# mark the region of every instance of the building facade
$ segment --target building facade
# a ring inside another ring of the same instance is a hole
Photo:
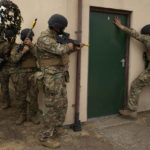
[[[23,18],[22,28],[30,28],[33,21],[36,17],[38,19],[37,24],[34,30],[35,36],[34,41],[36,42],[37,38],[40,34],[40,32],[48,28],[48,18],[55,13],[59,13],[67,17],[69,23],[66,32],[69,32],[73,39],[77,39],[77,33],[80,32],[78,26],[78,17],[82,17],[81,36],[81,41],[85,43],[89,43],[91,47],[84,47],[81,52],[81,56],[80,83],[79,87],[80,91],[80,98],[79,117],[82,122],[87,121],[88,118],[92,118],[115,114],[117,108],[122,107],[125,102],[125,98],[130,87],[131,82],[144,70],[143,51],[144,48],[142,44],[132,38],[130,39],[116,28],[113,23],[113,17],[117,15],[120,17],[123,23],[139,31],[144,25],[149,24],[150,20],[148,18],[150,2],[149,0],[143,0],[142,2],[138,0],[98,0],[44,0],[13,0],[20,8]],[[70,56],[70,65],[69,69],[70,73],[70,82],[67,87],[69,104],[65,123],[69,124],[74,122],[76,87],[76,74],[77,54],[75,53]],[[143,90],[143,91],[140,97],[139,104],[139,111],[145,111],[150,109],[150,103],[149,96],[150,98],[149,86]],[[78,1],[82,2],[82,13],[78,15],[79,8]],[[126,60],[126,67],[124,67],[123,60]],[[115,101],[118,97],[119,101]],[[99,55],[99,60],[96,56]],[[115,69],[111,70],[114,66]],[[117,97],[117,92],[119,96]]]

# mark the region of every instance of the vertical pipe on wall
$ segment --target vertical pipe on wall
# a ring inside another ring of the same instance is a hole
[[[76,72],[76,88],[75,103],[75,113],[74,124],[72,126],[73,130],[76,131],[81,131],[81,124],[79,118],[80,100],[80,74],[81,70],[80,72],[81,68],[81,51],[77,51],[77,63],[76,67],[77,65]],[[81,38],[82,22],[82,0],[78,0],[78,29],[77,34],[77,38],[81,43]]]

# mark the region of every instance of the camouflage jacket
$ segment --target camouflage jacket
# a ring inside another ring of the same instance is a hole
[[[141,34],[138,32],[136,30],[125,27],[123,30],[124,31],[132,37],[139,41],[143,43],[146,49],[146,51],[150,56],[150,36],[149,35]]]
[[[4,59],[4,51],[7,50],[8,46],[8,42],[6,40],[2,39],[0,39],[0,55],[1,63]]]
[[[36,70],[37,66],[36,61],[36,52],[37,50],[35,45],[32,45],[27,53],[23,54],[22,51],[19,51],[19,45],[15,47],[14,47],[11,52],[11,61],[16,64],[17,64],[18,71],[29,72],[33,72],[31,71]]]
[[[0,65],[3,65],[0,67],[7,68],[13,67],[17,66],[13,63],[12,63],[10,55],[11,55],[11,50],[8,48],[10,48],[10,44],[5,40],[4,39],[0,39]],[[15,48],[17,45],[15,42],[11,47],[11,49]]]
[[[45,68],[48,72],[54,74],[58,72],[63,72],[67,70],[68,70],[69,57],[68,55],[76,50],[70,50],[68,45],[67,44],[63,44],[57,43],[55,39],[55,35],[51,30],[47,29],[46,31],[42,32],[39,38],[38,39],[37,44],[38,50],[37,56],[38,54],[38,60],[39,64],[40,64],[42,60],[49,60],[49,65],[48,63],[40,68]],[[57,64],[54,62],[59,60],[61,60],[61,63],[59,64]]]

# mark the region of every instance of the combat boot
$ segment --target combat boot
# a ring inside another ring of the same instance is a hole
[[[20,115],[19,119],[16,121],[16,125],[19,125],[23,124],[26,120],[26,115]]]
[[[68,131],[66,131],[68,130],[61,127],[60,127],[56,129],[55,133],[56,131],[55,135],[56,133],[56,136],[62,136],[66,134],[67,134]]]
[[[60,142],[59,142],[55,139],[50,138],[45,141],[38,141],[39,144],[46,147],[51,148],[59,148],[60,146]]]
[[[127,117],[129,117],[133,119],[137,119],[137,112],[136,111],[132,111],[132,110],[127,109],[125,110],[119,110],[119,113],[124,116]]]

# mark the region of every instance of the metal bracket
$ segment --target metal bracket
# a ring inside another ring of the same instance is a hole
[[[81,125],[81,123],[78,116],[75,116],[75,120],[74,124],[72,124],[71,123],[70,128],[73,129],[74,132],[81,131],[82,130]]]

